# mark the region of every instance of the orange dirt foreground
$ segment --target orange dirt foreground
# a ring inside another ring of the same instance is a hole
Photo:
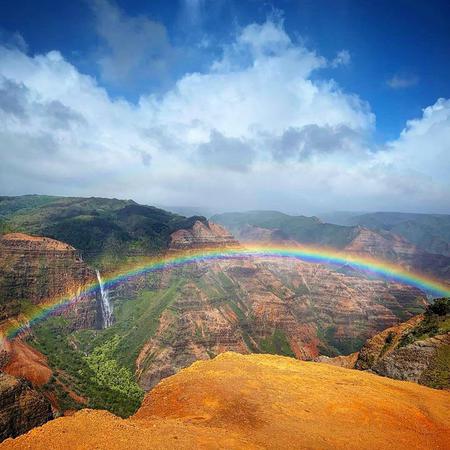
[[[66,449],[193,449],[201,448],[340,449],[450,449],[450,393],[432,389],[411,383],[393,380],[354,370],[270,355],[240,355],[233,353],[224,353],[213,360],[197,362],[173,376],[164,380],[148,394],[134,417],[124,420],[104,411],[83,410],[70,417],[56,419],[18,438],[5,440],[0,449],[31,449],[35,450]]]

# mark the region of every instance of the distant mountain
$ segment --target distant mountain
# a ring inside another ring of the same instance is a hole
[[[228,229],[239,239],[246,240],[246,234],[251,231],[248,226],[278,231],[276,237],[279,240],[294,240],[299,242],[342,248],[350,243],[356,235],[356,228],[325,223],[316,217],[296,216],[289,215],[276,211],[249,211],[245,212],[226,213],[212,216],[211,220],[224,226]]]
[[[420,248],[431,253],[435,253],[450,256],[450,215],[385,212],[378,212],[349,217],[347,220],[347,225],[360,225],[375,230],[385,230],[403,237]]]
[[[170,212],[184,216],[188,217],[193,216],[199,216],[210,217],[218,212],[217,209],[208,208],[206,207],[184,206],[174,206],[158,205],[158,207]]]
[[[322,220],[322,221],[338,225],[347,225],[347,226],[352,224],[351,219],[357,216],[360,216],[367,213],[366,211],[361,211],[357,212],[353,211],[334,211],[332,212],[320,213],[316,215]]]
[[[100,255],[104,257],[108,255],[117,259],[126,255],[147,254],[167,248],[171,234],[180,229],[190,228],[197,220],[206,222],[205,217],[197,216],[189,219],[155,207],[140,205],[131,200],[123,200],[100,198],[59,197],[31,195],[16,197],[0,197],[0,232],[20,232],[53,238],[67,243],[82,251],[87,260],[92,260]]]
[[[370,220],[352,225],[339,225],[322,222],[318,217],[293,216],[275,211],[250,211],[246,212],[226,213],[213,216],[211,220],[225,226],[240,240],[251,242],[255,241],[287,244],[293,241],[297,243],[332,247],[361,255],[384,259],[445,279],[450,279],[450,259],[445,245],[435,246],[434,251],[439,250],[443,253],[434,253],[423,246],[417,246],[397,230],[405,221],[392,228],[392,231],[378,226],[366,226],[371,224]],[[438,216],[443,224],[443,236],[446,232],[444,220],[447,216]],[[423,233],[423,240],[427,237],[426,228],[417,226]],[[439,228],[436,224],[435,233],[439,233]],[[362,218],[370,215],[365,215],[357,216]],[[355,217],[353,221],[358,222]],[[435,243],[439,240],[435,238]]]

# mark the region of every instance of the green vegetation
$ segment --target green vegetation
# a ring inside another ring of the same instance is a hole
[[[159,324],[159,320],[163,312],[168,309],[175,299],[179,288],[184,280],[180,280],[167,289],[155,291],[144,289],[139,292],[136,298],[125,300],[116,305],[114,310],[115,322],[110,328],[103,330],[79,330],[73,334],[81,351],[91,354],[97,348],[114,339],[118,339],[112,353],[119,364],[134,372],[136,360],[142,347],[146,341],[154,335]]]
[[[336,331],[336,327],[330,326],[324,329],[318,325],[317,331],[317,335],[320,341],[319,346],[319,351],[320,355],[324,355],[326,356],[333,357],[341,355],[341,351],[334,347],[331,343],[334,339],[334,335]]]
[[[341,338],[336,336],[337,327],[333,326],[329,326],[324,329],[318,328],[318,336],[323,344],[319,348],[321,354],[332,357],[342,355],[347,355],[352,353],[361,349],[365,341],[363,338]]]
[[[444,334],[450,332],[450,298],[442,298],[434,300],[434,303],[428,306],[424,314],[424,319],[415,327],[402,337],[399,343],[399,347],[408,345],[416,341],[421,340],[440,334]]]
[[[114,359],[115,352],[120,342],[120,336],[115,336],[103,345],[95,348],[89,355],[84,358],[94,375],[91,379],[93,383],[105,388],[109,389],[117,393],[130,399],[131,403],[140,403],[143,396],[143,392],[134,379],[132,372],[127,368],[120,366],[116,359]]]
[[[264,339],[260,342],[260,348],[262,353],[276,354],[281,355],[295,357],[295,355],[290,346],[286,336],[283,331],[279,329],[275,329],[273,335],[268,338]]]
[[[77,409],[84,406],[95,408],[106,409],[125,418],[133,413],[139,406],[143,396],[143,392],[134,380],[131,372],[113,359],[112,352],[117,342],[113,340],[103,346],[94,349],[90,355],[85,355],[77,349],[76,344],[71,337],[66,335],[67,320],[60,317],[53,317],[34,329],[34,339],[30,343],[47,356],[49,364],[55,370],[55,376],[44,388],[51,390],[58,396],[58,400],[64,408]],[[75,402],[68,393],[72,391],[72,396],[81,396],[87,400],[87,405]],[[99,358],[99,362],[96,366],[92,360]]]
[[[317,217],[293,216],[274,211],[250,211],[239,213],[226,213],[213,216],[211,220],[224,226],[237,235],[246,225],[250,225],[268,229],[277,230],[280,238],[296,240],[300,242],[330,246],[337,248],[341,248],[348,244],[353,239],[355,231],[353,227],[322,223]]]
[[[35,327],[34,336],[30,343],[47,356],[50,367],[54,370],[55,376],[44,388],[56,394],[58,401],[63,409],[77,409],[85,406],[105,409],[124,417],[133,413],[140,405],[143,394],[134,377],[136,360],[145,342],[154,335],[158,327],[160,318],[164,311],[169,310],[172,315],[178,312],[170,307],[185,280],[181,277],[167,289],[159,290],[141,289],[135,297],[116,303],[114,313],[116,321],[112,326],[104,330],[86,329],[68,333],[69,325],[68,319],[61,317],[52,317]],[[149,274],[145,285],[150,286],[156,283],[158,274]],[[154,355],[149,355],[144,364],[150,365]],[[88,403],[76,401],[78,395]]]
[[[450,345],[443,345],[437,349],[437,353],[431,365],[422,375],[420,383],[438,389],[450,389]]]
[[[94,265],[113,268],[127,256],[153,254],[167,247],[171,233],[182,228],[189,228],[197,220],[206,221],[203,217],[186,218],[154,207],[140,205],[131,200],[123,200],[99,198],[55,197],[34,195],[17,197],[0,197],[0,231],[5,232],[18,231],[52,238],[66,242],[83,252],[84,258]]]
[[[354,215],[345,221],[347,225],[360,225],[377,231],[384,230],[402,236],[410,242],[429,252],[450,256],[449,250],[450,238],[450,215],[436,214],[403,213],[391,212],[378,212],[359,215]]]

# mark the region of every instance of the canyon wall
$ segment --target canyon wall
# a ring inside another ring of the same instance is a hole
[[[238,246],[239,244],[231,234],[222,226],[209,221],[204,223],[198,219],[190,229],[181,229],[171,234],[170,241],[170,249],[175,250],[194,249],[198,248]]]
[[[78,251],[69,245],[49,238],[32,236],[20,233],[14,233],[1,236],[0,242],[0,321],[17,317],[33,305],[37,305],[60,298],[80,296],[64,313],[70,320],[70,329],[95,327],[100,319],[98,313],[97,292],[82,296],[81,287],[96,282],[96,274],[83,261]]]
[[[31,387],[31,383],[22,379],[18,379],[7,374],[0,372],[0,441],[10,437],[14,437],[26,432],[31,429],[41,425],[53,418],[51,406],[48,400]]]
[[[137,376],[142,387],[147,390],[166,377],[199,359],[207,359],[228,350],[244,353],[279,353],[305,360],[313,359],[320,353],[332,355],[346,354],[359,349],[366,339],[389,326],[396,324],[423,310],[426,304],[426,296],[417,289],[397,283],[344,274],[320,264],[265,258],[249,258],[243,260],[237,258],[224,261],[208,261],[165,271],[161,276],[159,288],[166,289],[178,283],[173,299],[160,316],[158,328],[142,348],[137,360]],[[204,245],[204,240],[195,241],[193,231],[187,230],[192,240],[181,242],[194,248]],[[178,249],[180,231],[172,239]]]

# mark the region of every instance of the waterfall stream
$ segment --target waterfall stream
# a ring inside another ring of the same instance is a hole
[[[112,306],[109,299],[108,291],[106,290],[99,271],[96,269],[96,273],[100,289],[101,297],[101,301],[102,323],[102,328],[107,328],[112,325]]]

